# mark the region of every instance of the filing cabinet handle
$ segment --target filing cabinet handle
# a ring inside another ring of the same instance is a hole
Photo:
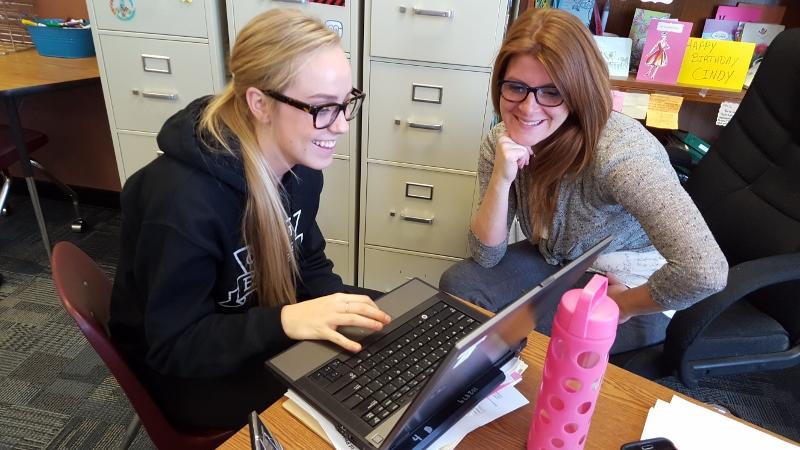
[[[410,216],[403,213],[400,214],[400,215],[402,219],[407,221],[419,223],[429,224],[433,224],[434,220],[434,217],[425,218],[425,217]]]
[[[408,121],[408,126],[411,128],[423,129],[428,130],[438,131],[442,131],[443,127],[443,124],[427,124]]]
[[[172,73],[171,68],[171,58],[166,56],[157,55],[149,54],[141,54],[142,66],[144,71],[147,72],[157,73],[170,74]],[[147,61],[161,61],[165,64],[165,68],[158,67],[154,66],[149,66]]]
[[[172,93],[173,94],[167,93],[161,93],[153,92],[141,91],[137,89],[133,89],[132,92],[135,95],[140,95],[144,98],[148,98],[168,100],[177,100],[179,95]]]
[[[413,11],[415,15],[419,15],[439,17],[448,18],[452,18],[454,14],[452,10],[434,10],[424,9],[413,7]]]

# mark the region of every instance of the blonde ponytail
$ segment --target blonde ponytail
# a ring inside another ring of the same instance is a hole
[[[207,144],[208,148],[228,152],[242,160],[248,192],[242,222],[242,234],[249,251],[254,273],[254,283],[260,305],[273,307],[296,302],[295,278],[297,269],[282,202],[281,182],[268,164],[257,140],[255,126],[245,95],[247,88],[254,87],[264,90],[284,91],[291,83],[301,66],[303,57],[322,47],[339,45],[339,37],[317,20],[292,9],[275,9],[255,17],[240,31],[231,54],[230,67],[233,78],[223,91],[212,99],[203,113],[198,128],[198,136],[208,136],[215,145]]]

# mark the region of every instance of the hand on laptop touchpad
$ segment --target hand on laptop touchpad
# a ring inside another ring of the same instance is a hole
[[[346,337],[352,340],[359,341],[365,337],[373,333],[375,331],[371,329],[352,326],[341,326],[337,328],[338,332],[342,334]]]

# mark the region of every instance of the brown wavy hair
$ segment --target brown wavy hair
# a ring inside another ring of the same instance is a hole
[[[611,88],[606,64],[586,26],[570,13],[556,9],[531,9],[519,16],[511,26],[497,56],[493,69],[491,90],[493,103],[496,113],[500,115],[500,83],[512,58],[518,55],[531,55],[540,61],[562,96],[569,112],[568,118],[553,134],[533,147],[536,156],[526,168],[530,195],[528,202],[530,209],[532,240],[537,241],[545,235],[553,219],[560,183],[565,176],[575,176],[587,168],[593,159],[597,143],[610,115],[612,107]]]
[[[256,16],[239,32],[232,50],[229,65],[233,78],[222,92],[213,98],[203,113],[198,128],[201,136],[208,135],[223,147],[220,151],[226,151],[242,159],[247,187],[247,200],[242,222],[243,235],[251,258],[257,297],[261,306],[278,306],[296,302],[296,288],[294,283],[297,267],[291,245],[281,198],[281,183],[268,163],[257,141],[255,124],[246,99],[246,90],[251,87],[267,90],[282,91],[289,87],[309,55],[322,48],[339,46],[339,36],[326,28],[322,22],[293,9],[274,9]],[[233,148],[237,142],[238,152]]]

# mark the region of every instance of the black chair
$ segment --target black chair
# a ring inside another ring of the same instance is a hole
[[[0,183],[0,215],[7,215],[10,211],[7,202],[12,179],[7,170],[11,165],[19,161],[19,156],[15,145],[13,141],[10,126],[0,125]],[[85,219],[81,216],[77,194],[69,187],[63,183],[50,173],[38,162],[31,158],[30,160],[31,166],[38,170],[70,198],[75,214],[75,218],[70,226],[73,232],[84,232],[87,226]],[[48,143],[47,136],[35,130],[23,129],[23,137],[28,153],[32,153]]]
[[[676,314],[668,327],[662,353],[662,346],[630,352],[612,357],[612,362],[634,372],[653,377],[663,374],[662,369],[674,370],[686,386],[696,386],[698,377],[786,368],[800,363],[800,51],[800,29],[789,29],[775,38],[739,108],[716,142],[690,175],[685,187],[695,202],[728,260],[730,267],[727,288]]]

